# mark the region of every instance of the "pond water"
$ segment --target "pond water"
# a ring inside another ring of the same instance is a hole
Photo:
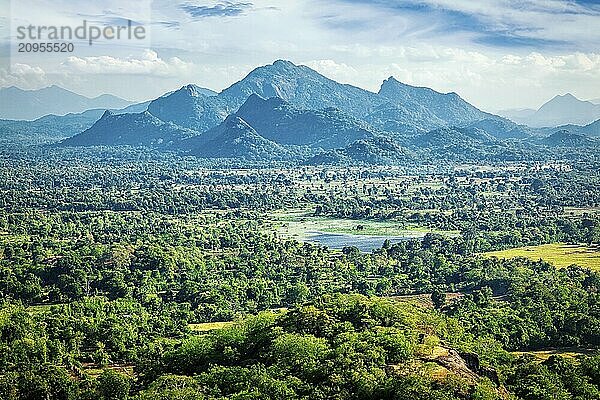
[[[306,241],[319,244],[327,247],[331,249],[341,250],[343,247],[352,246],[356,247],[363,252],[371,252],[376,249],[380,249],[387,238],[393,244],[406,240],[415,239],[415,235],[409,236],[383,236],[361,235],[352,234],[330,233],[315,231],[307,233]]]

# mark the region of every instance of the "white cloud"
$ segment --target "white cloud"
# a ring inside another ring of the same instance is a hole
[[[327,59],[323,60],[314,60],[301,63],[307,66],[326,76],[330,77],[333,76],[340,82],[345,83],[350,83],[355,81],[358,74],[356,69],[344,63],[338,63],[333,60]]]
[[[588,73],[600,76],[600,53],[584,53],[578,52],[571,54],[552,56],[545,56],[537,52],[532,52],[527,57],[519,59],[516,65],[541,67],[548,71],[558,72],[581,73]]]
[[[26,89],[35,89],[49,85],[48,84],[48,78],[44,70],[39,67],[35,67],[25,64],[18,63],[13,65],[10,70],[4,69],[0,69],[0,87],[17,86]]]
[[[106,74],[115,74],[154,75],[164,77],[169,77],[188,74],[192,70],[193,64],[184,61],[177,57],[173,57],[167,60],[162,60],[154,50],[145,50],[143,54],[140,58],[128,57],[130,58],[118,58],[110,56],[100,56],[80,57],[72,56],[62,63],[62,66],[65,71],[77,73]]]

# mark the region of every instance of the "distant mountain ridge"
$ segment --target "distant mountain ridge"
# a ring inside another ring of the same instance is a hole
[[[0,120],[0,132],[2,135],[2,140],[23,143],[50,143],[54,142],[72,137],[90,128],[103,114],[107,110],[103,109],[93,109],[78,113],[71,113],[64,115],[47,115],[32,121],[24,120]],[[145,111],[147,109],[149,102],[145,102],[128,106],[122,109],[111,109],[110,111],[115,114],[138,113]]]
[[[152,127],[149,139],[145,142],[135,135],[128,136],[143,144],[154,146],[156,122],[148,123],[149,115],[161,121],[197,133],[202,141],[214,134],[217,127],[226,132],[226,126],[239,128],[239,124],[222,124],[231,115],[237,116],[266,142],[254,137],[255,144],[274,148],[269,142],[285,146],[303,146],[327,150],[343,148],[359,140],[368,140],[381,136],[382,132],[421,133],[435,128],[458,124],[467,124],[484,118],[501,120],[496,116],[482,112],[453,93],[443,94],[428,88],[420,88],[404,84],[392,78],[384,81],[378,94],[357,87],[336,82],[305,66],[299,66],[287,61],[279,60],[271,64],[254,69],[246,77],[217,94],[194,85],[187,85],[152,101],[148,106],[148,115],[136,119],[107,117],[90,130],[100,137],[92,140],[88,132],[86,140],[65,141],[65,145],[72,143],[110,143],[111,138],[121,144],[126,128],[138,132],[135,126],[120,127],[116,125],[120,122],[125,124],[138,123]],[[232,146],[242,143],[236,140],[228,142]],[[186,145],[192,141],[178,144],[183,150]],[[248,130],[244,140],[251,140]],[[107,125],[107,119],[115,123]],[[228,153],[222,147],[221,153]]]
[[[590,101],[584,101],[577,98],[568,92],[567,94],[562,95],[558,95],[553,98],[544,104],[537,110],[507,110],[500,113],[515,122],[538,128],[573,124],[574,125],[586,125],[600,119],[600,104],[595,104]]]
[[[57,115],[65,115],[71,113],[79,113],[93,109],[122,109],[134,103],[115,96],[106,94],[93,98],[89,98],[70,91],[55,85],[37,90],[24,90],[13,86],[0,89],[0,119],[25,120],[33,120],[43,116],[52,114]]]
[[[187,85],[176,91],[153,101],[148,108],[151,113],[161,119],[200,131],[205,131],[219,124],[229,115],[239,109],[252,94],[265,99],[278,98],[300,109],[309,110],[320,110],[334,108],[354,118],[368,123],[375,128],[381,130],[401,132],[405,131],[416,132],[424,131],[438,127],[469,123],[481,119],[499,117],[483,112],[466,102],[455,93],[443,94],[428,88],[419,88],[403,84],[392,78],[384,82],[379,93],[374,93],[351,85],[339,83],[322,75],[306,66],[298,66],[288,61],[278,60],[272,64],[256,68],[241,80],[216,95],[207,95],[198,91],[193,85]]]

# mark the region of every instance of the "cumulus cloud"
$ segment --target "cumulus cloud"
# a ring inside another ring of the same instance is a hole
[[[356,69],[344,63],[338,63],[334,61],[329,59],[323,60],[313,60],[301,63],[307,66],[326,76],[334,77],[340,82],[348,83],[354,81],[358,73]]]
[[[591,53],[587,54],[578,52],[573,54],[550,56],[545,56],[537,52],[532,52],[527,57],[515,59],[514,65],[520,65],[525,66],[527,65],[539,67],[549,70],[558,72],[562,71],[577,72],[589,72],[600,76],[600,53]]]
[[[155,50],[145,50],[141,58],[136,58],[132,57],[126,58],[120,58],[109,56],[101,56],[79,57],[73,56],[69,57],[61,65],[64,71],[79,73],[102,74],[117,74],[150,75],[166,77],[170,77],[189,73],[194,64],[183,61],[176,56],[166,60],[160,58]]]
[[[4,69],[0,69],[0,87],[17,86],[26,89],[38,89],[36,88],[47,86],[48,82],[48,76],[42,68],[35,66],[31,66],[27,64],[15,63],[10,70]]]

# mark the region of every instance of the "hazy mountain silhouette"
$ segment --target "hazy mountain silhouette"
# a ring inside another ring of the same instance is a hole
[[[37,90],[24,90],[13,86],[0,89],[0,118],[4,119],[27,120],[33,120],[49,114],[59,115],[63,115],[71,113],[79,113],[87,110],[96,109],[121,109],[133,103],[112,95],[105,94],[94,98],[89,98],[75,93],[57,86],[52,86]]]

